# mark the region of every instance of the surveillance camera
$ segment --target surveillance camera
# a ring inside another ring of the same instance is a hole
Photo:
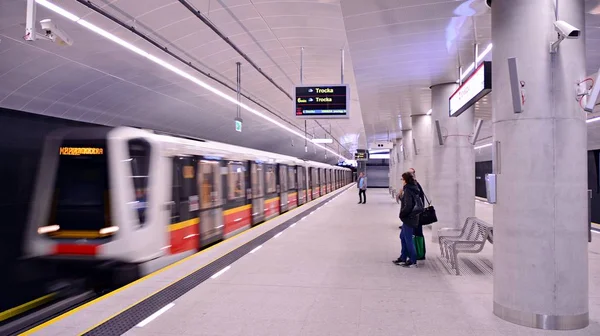
[[[567,39],[578,39],[580,36],[581,31],[577,28],[564,21],[555,21],[554,24],[556,31],[562,36]]]
[[[44,33],[46,37],[55,43],[62,46],[66,45],[71,46],[73,42],[72,38],[65,32],[58,27],[51,19],[45,19],[40,21],[40,24]]]
[[[565,39],[579,39],[581,31],[577,28],[564,21],[558,21],[554,22],[555,30],[558,32],[559,36],[558,40],[550,44],[550,53],[557,53],[559,44]]]

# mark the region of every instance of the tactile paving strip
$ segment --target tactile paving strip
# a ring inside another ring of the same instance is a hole
[[[326,204],[331,198],[322,201],[315,206],[302,212],[223,256],[200,269],[192,273],[115,316],[85,333],[86,336],[99,335],[121,335],[154,313],[177,299],[209,278],[216,273],[228,266],[248,253],[312,212]],[[342,192],[348,188],[345,188],[339,191],[338,195]]]

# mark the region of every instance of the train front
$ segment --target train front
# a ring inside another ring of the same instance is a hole
[[[41,160],[33,198],[25,244],[25,256],[39,264],[40,269],[46,269],[62,277],[85,277],[103,284],[119,282],[126,283],[138,277],[137,263],[145,258],[150,258],[161,244],[160,237],[147,238],[144,244],[133,238],[144,240],[144,236],[152,236],[140,223],[148,224],[147,194],[150,144],[143,139],[131,140],[127,130],[108,128],[74,128],[59,131],[48,137]],[[145,176],[145,183],[134,178]],[[141,130],[129,129],[133,134]],[[122,208],[123,203],[130,206]]]

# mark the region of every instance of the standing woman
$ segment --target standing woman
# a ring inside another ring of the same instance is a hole
[[[392,261],[397,265],[400,265],[404,267],[417,267],[417,254],[413,239],[414,232],[419,224],[419,215],[423,210],[423,204],[419,196],[419,189],[416,184],[414,177],[411,172],[404,172],[402,176],[403,187],[401,201],[400,219],[403,223],[400,235],[402,248],[400,257],[396,260]]]

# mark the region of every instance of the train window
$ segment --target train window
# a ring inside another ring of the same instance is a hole
[[[132,175],[131,176],[134,187],[135,204],[134,206],[137,211],[140,226],[144,225],[146,221],[146,214],[148,194],[148,186],[151,150],[150,144],[145,139],[133,139],[128,141],[131,171]]]
[[[229,162],[229,178],[228,182],[229,188],[228,195],[228,199],[232,200],[245,197],[245,175],[246,167],[241,163],[237,163]]]
[[[263,197],[264,195],[264,169],[263,164],[259,163],[252,163],[251,173],[252,193],[254,198]]]
[[[288,185],[289,189],[297,189],[296,180],[296,167],[288,167],[287,174],[288,181]]]
[[[271,193],[275,193],[276,191],[276,179],[274,167],[275,166],[269,165],[266,168],[266,191],[268,194]]]
[[[201,173],[199,182],[201,191],[201,209],[207,209],[221,205],[221,189],[220,166],[218,162],[210,161],[201,161],[200,166],[200,171]]]
[[[281,190],[279,191],[282,192],[282,193],[287,191],[289,187],[288,185],[287,172],[287,167],[283,165],[280,165],[279,168],[279,177]]]
[[[109,179],[108,164],[105,141],[78,141],[68,140],[63,142],[59,156],[58,167],[54,189],[54,196],[48,225],[59,225],[61,231],[93,231],[97,232],[104,227],[110,226]],[[101,149],[101,151],[91,152],[82,152],[83,149],[88,150],[89,148]],[[49,236],[59,236],[60,230]]]

